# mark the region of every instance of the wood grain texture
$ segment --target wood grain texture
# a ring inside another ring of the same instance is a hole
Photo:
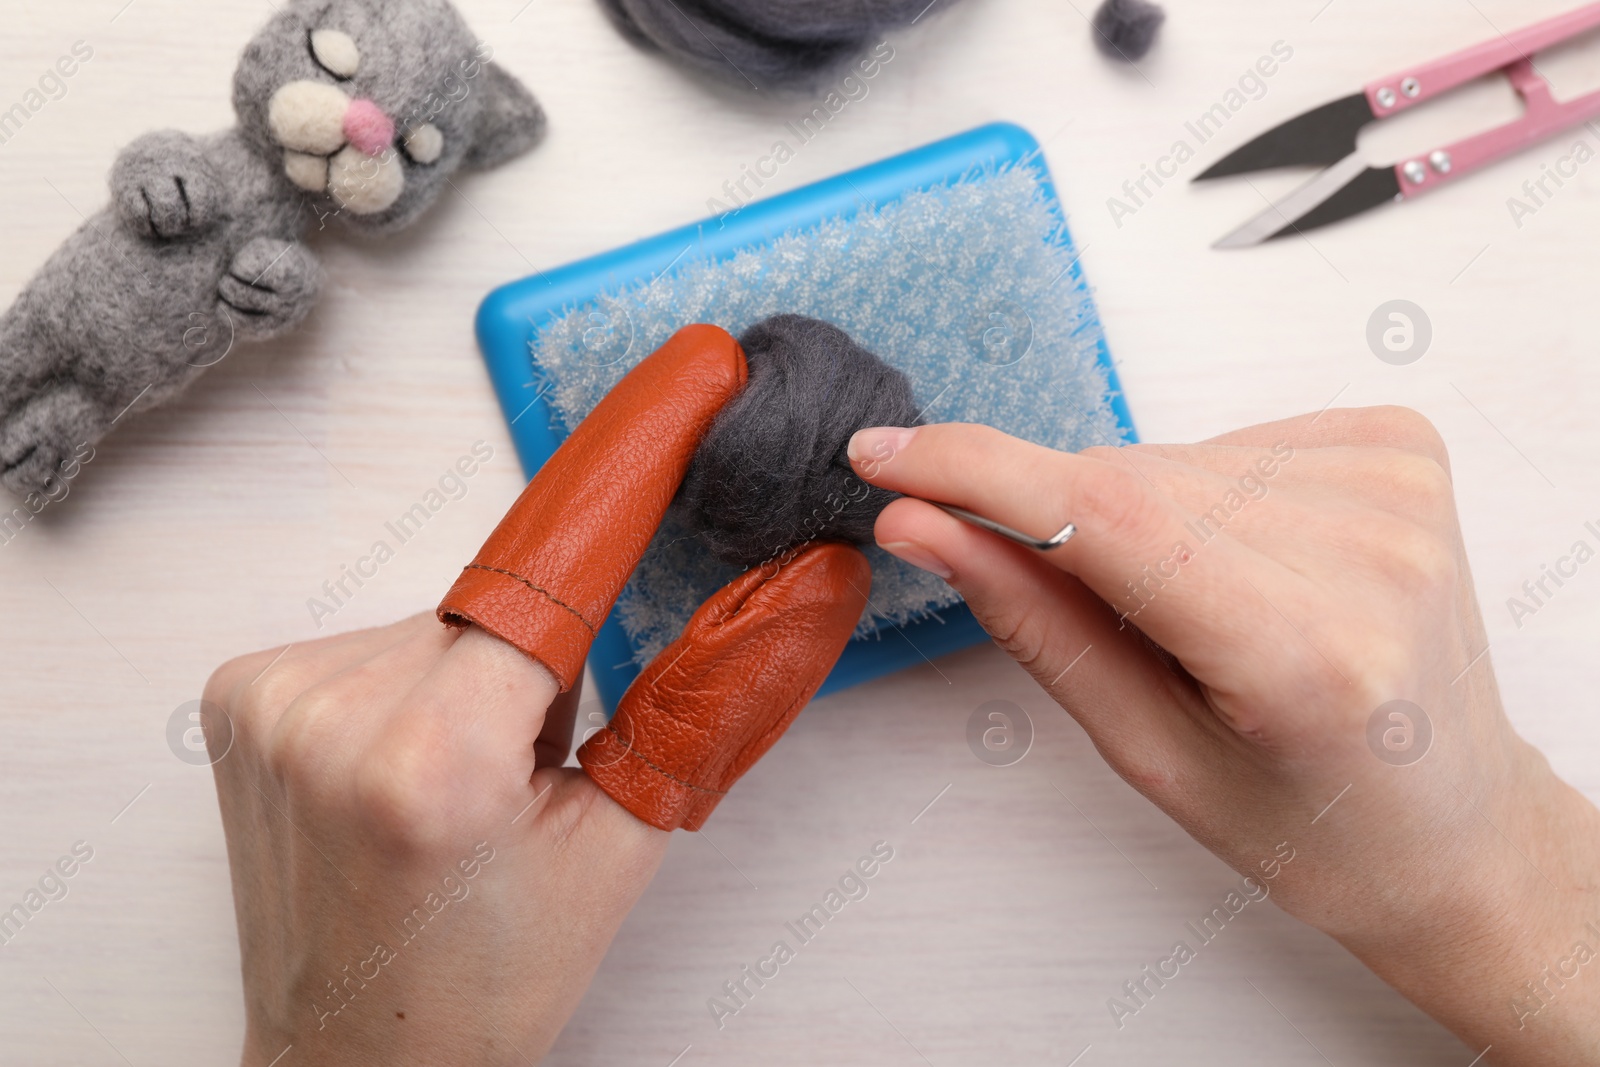
[[[547,105],[553,133],[538,152],[498,172],[465,179],[415,231],[379,244],[319,240],[330,283],[321,305],[295,337],[230,356],[178,404],[131,421],[103,446],[70,497],[0,549],[0,906],[8,906],[77,840],[91,843],[95,857],[0,955],[0,1061],[38,1065],[215,1064],[236,1058],[243,1017],[224,846],[208,771],[174,760],[164,738],[168,718],[227,656],[318,634],[305,603],[482,438],[497,457],[321,631],[372,625],[431,607],[522,484],[469,330],[476,303],[493,285],[689,221],[802,110],[794,101],[733,99],[624,44],[587,0],[460,0],[471,23]],[[1294,53],[1188,165],[1186,177],[1254,131],[1393,69],[1570,6],[1567,0],[1297,0],[1176,6],[1157,51],[1136,70],[1107,66],[1087,39],[1088,1],[968,0],[893,38],[896,57],[857,101],[767,184],[775,192],[995,119],[1018,120],[1045,141],[1143,436],[1178,441],[1330,404],[1407,403],[1432,417],[1450,442],[1467,541],[1509,713],[1567,777],[1600,798],[1600,733],[1591,710],[1600,681],[1600,569],[1586,570],[1519,628],[1504,603],[1600,517],[1600,375],[1590,319],[1600,166],[1579,167],[1518,225],[1507,203],[1592,133],[1564,137],[1417,204],[1247,254],[1215,254],[1207,246],[1295,179],[1275,174],[1196,190],[1172,178],[1119,220],[1106,203],[1158,162],[1277,40]],[[1225,894],[1234,876],[1106,770],[1079,729],[999,653],[981,648],[818,702],[719,810],[705,836],[681,835],[549,1063],[696,1064],[1354,1064],[1462,1067],[1474,1056],[1327,941],[1269,907],[1253,908],[1124,1031],[1113,1028],[1104,1002]],[[202,6],[182,0],[7,0],[0,37],[0,108],[9,107],[78,39],[96,55],[0,152],[0,302],[8,303],[49,252],[99,203],[116,149],[153,127],[203,131],[229,123],[228,83],[238,50],[272,8],[268,0]],[[705,1003],[879,839],[896,857],[834,922],[720,1031]],[[967,716],[991,698],[1017,701],[1038,728],[1032,752],[1007,770],[980,765],[964,744]],[[1433,320],[1433,349],[1412,367],[1381,364],[1363,339],[1372,310],[1396,297],[1416,301]]]

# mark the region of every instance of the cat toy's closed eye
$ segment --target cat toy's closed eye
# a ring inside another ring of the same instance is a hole
[[[347,33],[332,29],[318,29],[308,31],[308,50],[314,62],[325,71],[340,81],[348,81],[358,72],[360,63],[360,52],[354,40]]]

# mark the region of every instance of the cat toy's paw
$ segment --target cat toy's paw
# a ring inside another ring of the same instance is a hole
[[[65,495],[71,479],[77,475],[82,455],[103,433],[101,412],[76,385],[59,385],[40,392],[0,419],[0,484],[22,498],[33,494],[58,500]]]
[[[111,186],[117,213],[124,225],[143,237],[168,240],[195,235],[209,228],[218,218],[222,204],[222,186],[198,142],[187,134],[165,131],[142,136],[119,155],[112,170]]]
[[[320,273],[316,259],[302,243],[263,236],[250,240],[236,255],[218,285],[218,297],[232,319],[239,335],[258,340],[280,333],[297,325],[308,314],[316,299],[320,284]]]

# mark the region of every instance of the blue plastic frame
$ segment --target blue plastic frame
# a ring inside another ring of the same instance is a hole
[[[1000,163],[1032,167],[1048,199],[1056,201],[1054,185],[1037,141],[1025,129],[1010,123],[994,123],[747,206],[732,215],[708,219],[500,287],[485,297],[477,316],[477,336],[521,462],[531,478],[563,441],[548,406],[538,397],[530,346],[539,322],[589,302],[603,292],[655,277],[697,246],[701,256],[720,260],[789,232],[892,202],[909,192],[952,181],[978,167]],[[851,641],[817,695],[823,695],[986,641],[987,636],[964,604],[956,604],[922,620]],[[609,713],[640,671],[622,624],[610,617],[599,631],[590,658],[600,698]],[[1129,441],[1136,439],[1133,423],[1103,336],[1097,353],[1112,388],[1111,406]],[[1074,264],[1071,277],[1077,290],[1088,288],[1079,264]]]

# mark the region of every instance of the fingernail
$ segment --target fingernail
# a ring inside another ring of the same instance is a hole
[[[881,464],[891,459],[910,442],[916,431],[914,428],[880,428],[862,429],[853,435],[848,446],[848,456],[853,462]]]
[[[949,579],[953,573],[952,569],[925,547],[910,542],[892,542],[881,544],[882,548],[893,555],[923,570],[930,572],[943,579]]]

